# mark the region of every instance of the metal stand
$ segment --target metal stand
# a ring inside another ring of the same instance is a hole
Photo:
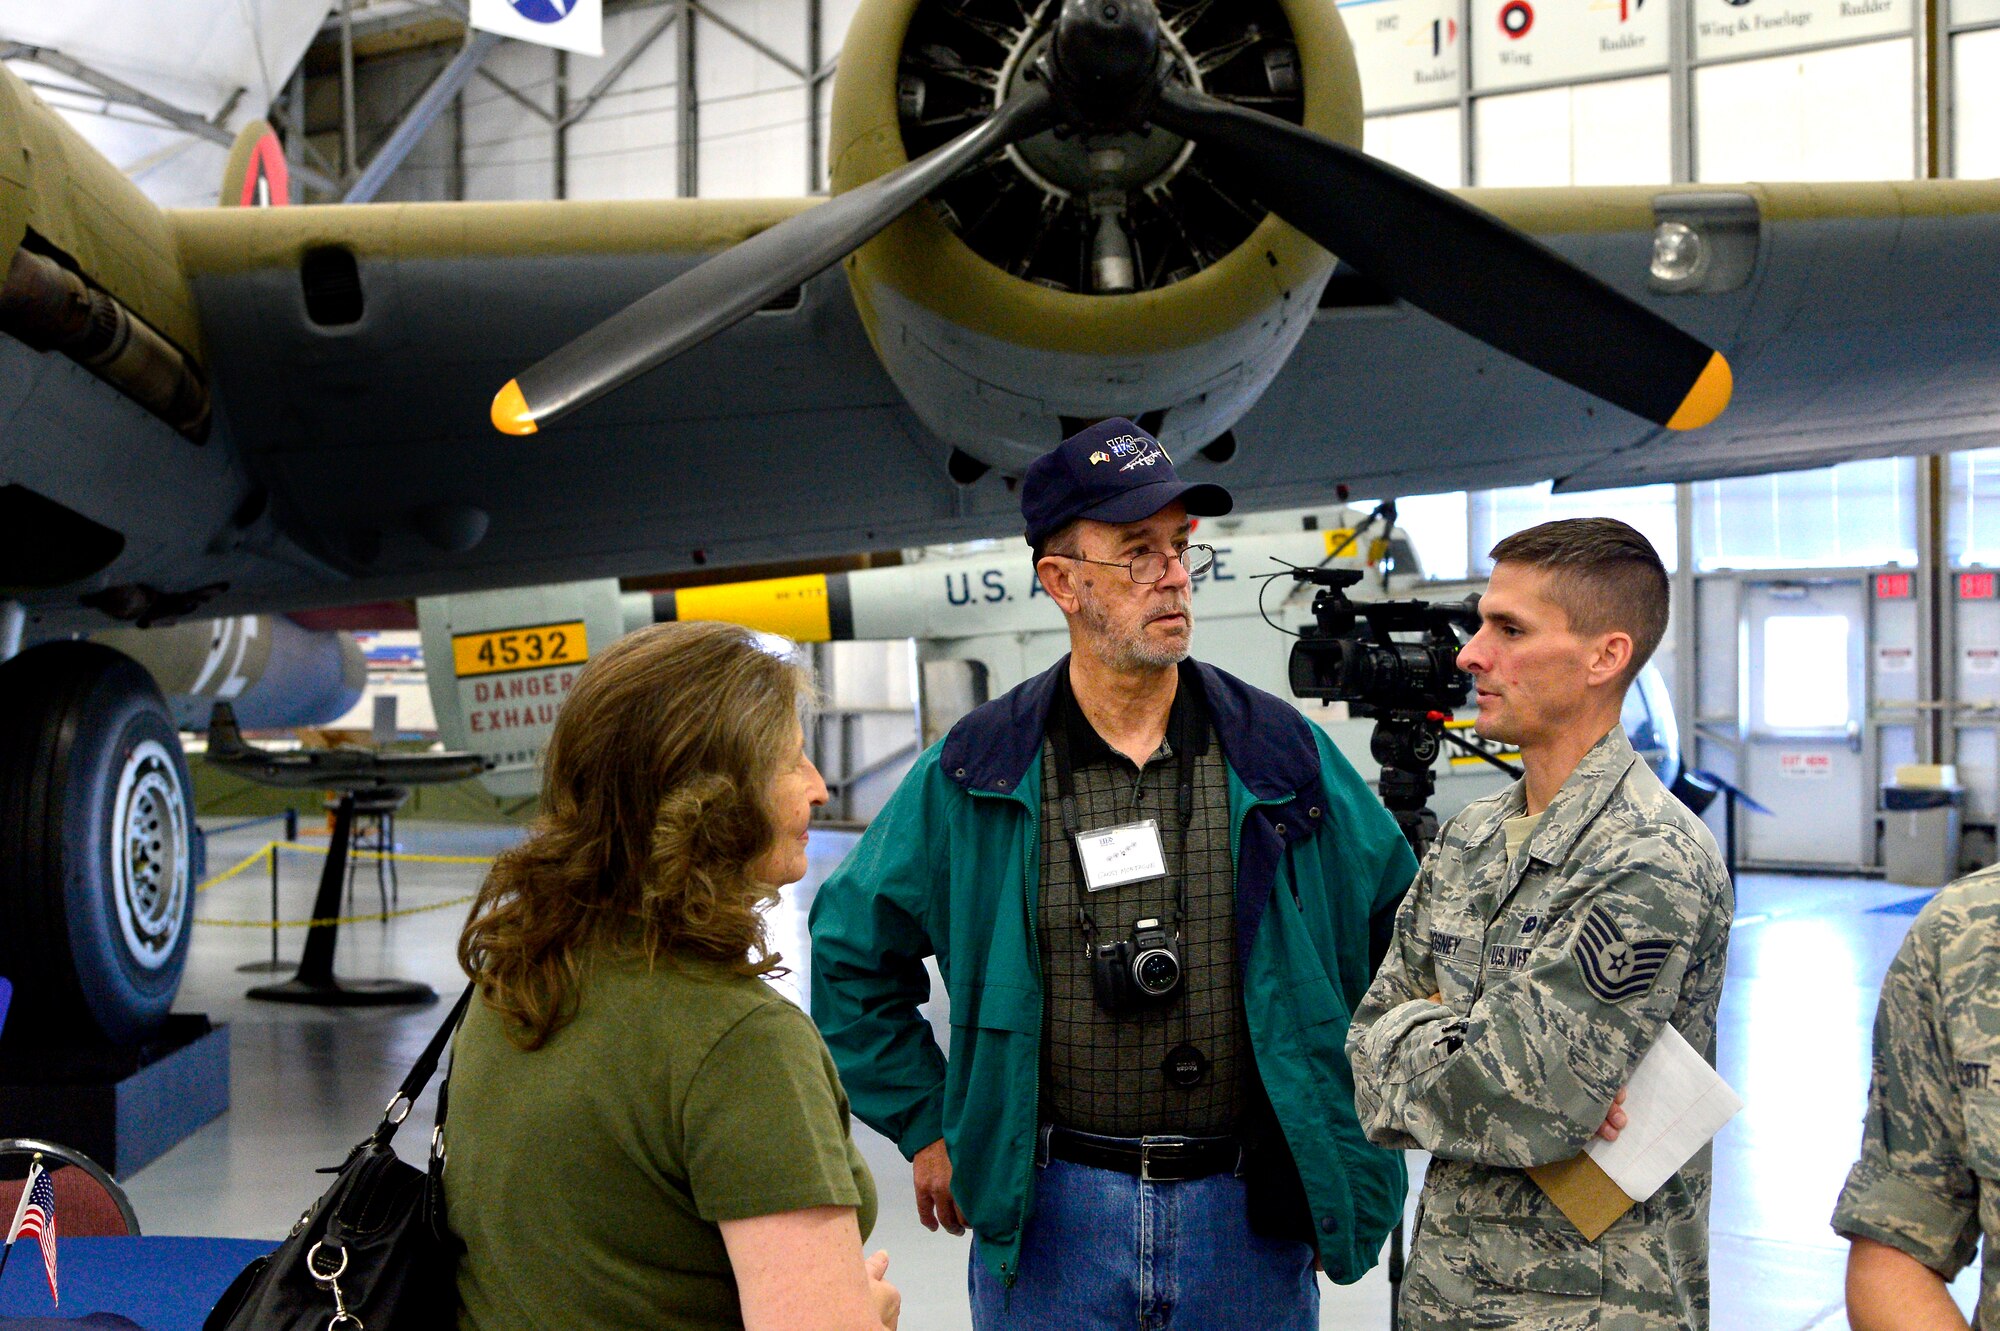
[[[386,915],[394,904],[399,904],[399,877],[393,857],[396,847],[395,820],[397,811],[409,799],[410,791],[406,788],[390,786],[355,793],[357,829],[352,841],[346,881],[346,892],[349,911],[353,909],[354,887],[358,858],[353,852],[371,850],[376,853],[375,870],[382,911]],[[335,810],[338,800],[331,796],[326,804],[330,812]],[[363,828],[373,829],[371,836]]]
[[[270,849],[270,943],[271,955],[269,961],[243,964],[236,968],[238,973],[255,974],[281,973],[295,968],[298,963],[279,959],[279,876],[278,847],[273,845]],[[295,809],[286,809],[284,816],[286,828],[285,837],[286,842],[295,842],[297,838],[297,814]]]
[[[246,993],[251,999],[333,1007],[413,1005],[434,1003],[438,996],[430,986],[417,982],[394,979],[342,980],[333,975],[333,964],[338,926],[331,922],[339,912],[355,815],[355,795],[344,791],[337,806],[333,834],[313,910],[314,925],[310,928],[299,968],[292,979],[278,984],[254,987]]]

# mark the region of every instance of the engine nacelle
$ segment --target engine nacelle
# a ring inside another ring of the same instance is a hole
[[[283,729],[328,725],[350,711],[361,698],[366,682],[366,662],[352,634],[333,630],[308,630],[281,616],[244,616],[141,629],[117,629],[94,634],[92,640],[117,649],[147,668],[165,696],[178,729],[204,732],[215,701],[228,701],[245,729]]]
[[[1119,414],[1142,420],[1172,448],[1204,446],[1230,428],[1267,388],[1308,326],[1334,259],[1232,185],[1227,163],[1157,128],[1138,135],[1031,138],[954,181],[846,261],[852,291],[880,358],[914,409],[940,438],[1010,474],[1061,440],[1071,423]],[[853,22],[842,54],[831,119],[832,187],[842,193],[894,169],[971,127],[1023,77],[1040,51],[1052,6],[987,0],[866,0]],[[1179,77],[1210,93],[1280,115],[1336,141],[1360,143],[1361,93],[1350,42],[1331,0],[1235,0],[1161,6],[1167,56]]]

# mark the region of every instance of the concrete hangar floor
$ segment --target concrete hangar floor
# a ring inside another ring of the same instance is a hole
[[[1747,874],[1741,882],[1722,1012],[1719,1067],[1749,1106],[1717,1139],[1713,1221],[1714,1331],[1833,1331],[1846,1326],[1841,1291],[1846,1245],[1827,1228],[1835,1197],[1858,1145],[1869,1065],[1869,1036],[1880,979],[1926,892],[1870,880]],[[384,1011],[310,1009],[250,1002],[242,992],[262,977],[239,975],[237,966],[269,958],[269,934],[260,928],[198,927],[178,1008],[233,1025],[232,1110],[127,1181],[146,1233],[280,1238],[325,1183],[312,1168],[336,1162],[367,1129],[442,1014],[438,1007]],[[857,1122],[854,1129],[881,1191],[881,1219],[868,1245],[892,1253],[891,1278],[905,1294],[903,1325],[917,1331],[967,1328],[966,1239],[923,1231],[915,1217],[908,1165],[890,1143]],[[337,968],[348,976],[391,975],[426,981],[446,995],[463,985],[454,957],[462,904],[342,929]],[[804,923],[814,890],[853,845],[854,834],[828,831],[813,835],[809,876],[789,891],[771,919],[775,941],[794,971],[780,986],[801,1000],[812,960]],[[520,834],[506,829],[406,822],[398,828],[404,851],[444,856],[491,856]],[[1380,1268],[1355,1287],[1323,1285],[1323,1328],[1387,1327],[1387,1281]],[[477,887],[477,866],[408,863],[401,865],[400,907],[450,903]],[[268,881],[260,866],[202,894],[197,915],[207,919],[267,919]],[[225,869],[258,849],[271,834],[264,826],[212,837],[210,865]],[[296,916],[310,898],[316,864],[293,862],[286,865],[281,911]],[[365,863],[356,879],[356,911],[370,911],[377,887]],[[1969,1313],[1977,1294],[1975,1265],[1953,1291]],[[926,1011],[942,1039],[948,1018],[940,997]],[[406,1155],[423,1150],[426,1132],[399,1138]],[[296,957],[300,934],[290,930],[279,946]],[[429,1095],[411,1117],[422,1125],[433,1111]]]

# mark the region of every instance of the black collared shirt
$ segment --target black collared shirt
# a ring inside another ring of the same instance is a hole
[[[1222,1135],[1237,1129],[1250,1048],[1235,955],[1234,874],[1229,845],[1227,774],[1193,665],[1184,662],[1165,740],[1142,769],[1107,743],[1081,713],[1062,671],[1049,714],[1049,727],[1066,726],[1079,826],[1087,831],[1149,819],[1158,823],[1168,874],[1162,878],[1084,895],[1061,817],[1054,746],[1044,739],[1039,935],[1046,999],[1043,1051],[1042,1116],[1058,1125],[1110,1135]],[[1099,943],[1129,938],[1135,921],[1151,915],[1172,924],[1176,879],[1186,874],[1186,916],[1180,929],[1184,993],[1167,1009],[1114,1019],[1095,1000],[1079,904],[1090,909]],[[1171,1085],[1164,1072],[1168,1052],[1190,1043],[1210,1061],[1209,1073],[1191,1090]],[[1194,757],[1192,815],[1183,841],[1177,794],[1180,763],[1173,743],[1185,734]]]

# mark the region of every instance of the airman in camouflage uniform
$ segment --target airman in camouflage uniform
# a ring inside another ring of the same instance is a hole
[[[1656,1192],[1589,1241],[1525,1172],[1576,1158],[1595,1134],[1613,1137],[1628,1124],[1620,1095],[1668,1022],[1711,1060],[1734,892],[1711,835],[1636,756],[1619,722],[1624,697],[1668,627],[1671,580],[1647,537],[1619,519],[1596,517],[1545,522],[1499,541],[1476,632],[1456,658],[1476,686],[1477,734],[1518,747],[1523,777],[1506,791],[1471,805],[1444,827],[1399,911],[1390,952],[1355,1014],[1347,1039],[1360,1119],[1371,1142],[1432,1152],[1403,1296],[1402,1325],[1412,1331],[1516,1328],[1520,1331],[1705,1331],[1708,1319],[1707,1215],[1711,1174],[1706,1147]]]
[[[1592,1243],[1583,1237],[1523,1171],[1579,1155],[1667,1021],[1711,1060],[1734,895],[1726,870],[1708,829],[1670,794],[1615,727],[1577,765],[1511,861],[1503,824],[1526,813],[1524,782],[1475,803],[1445,826],[1399,912],[1395,944],[1357,1012],[1348,1038],[1362,1121],[1372,1142],[1431,1151],[1402,1305],[1404,1331],[1508,1327],[1531,1331],[1702,1328],[1708,1324],[1709,1154],[1706,1150]]]
[[[1947,1281],[1968,1265],[1983,1234],[1986,1243],[1977,1326],[1983,1331],[2000,1330],[2000,1069],[2000,867],[1969,876],[1944,890],[1921,911],[1885,976],[1875,1024],[1873,1072],[1860,1158],[1851,1171],[1832,1220],[1835,1230],[1852,1239],[1869,1239],[1902,1252]]]

